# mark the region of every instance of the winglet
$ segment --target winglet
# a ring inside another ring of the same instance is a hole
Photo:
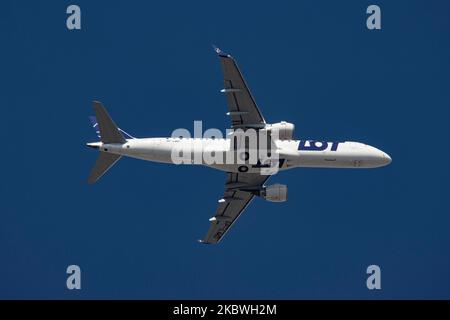
[[[213,46],[215,52],[221,57],[226,57],[231,58],[231,55],[228,54],[224,52],[219,48],[213,44],[212,46]]]

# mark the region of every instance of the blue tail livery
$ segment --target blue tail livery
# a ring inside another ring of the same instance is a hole
[[[89,116],[89,119],[93,128],[95,131],[99,139],[101,139],[101,137],[97,120],[95,116]],[[126,139],[137,139],[123,130],[119,128],[118,128],[121,133],[124,137]]]

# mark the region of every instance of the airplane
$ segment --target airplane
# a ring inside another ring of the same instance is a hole
[[[156,162],[174,163],[174,150],[190,150],[189,159],[184,164],[197,164],[204,165],[227,172],[223,197],[219,200],[215,214],[210,220],[210,226],[206,236],[198,242],[206,244],[217,244],[224,236],[255,197],[260,197],[268,201],[282,202],[287,200],[287,186],[279,184],[265,185],[270,176],[280,171],[302,167],[341,168],[375,168],[391,164],[391,157],[386,153],[370,145],[349,141],[338,141],[298,140],[294,139],[294,124],[283,121],[272,124],[267,123],[255,101],[234,58],[218,48],[213,46],[220,60],[224,79],[224,87],[221,91],[227,97],[228,115],[231,119],[231,131],[223,138],[192,138],[188,137],[136,138],[117,127],[102,104],[97,101],[92,102],[95,116],[89,118],[101,141],[86,143],[88,147],[99,150],[99,156],[88,178],[88,183],[94,183],[123,156]],[[224,156],[232,154],[231,161],[221,163],[209,162],[202,158],[199,163],[192,160],[192,155],[203,155],[206,151]],[[262,135],[254,147],[250,146],[242,136],[251,131]],[[265,159],[261,159],[258,152],[256,157],[249,157],[249,151],[261,151],[264,147],[267,151]],[[267,138],[265,148],[262,142]]]

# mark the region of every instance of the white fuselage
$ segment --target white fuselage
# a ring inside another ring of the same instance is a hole
[[[262,168],[261,164],[268,164],[282,170],[298,167],[360,168],[374,168],[389,164],[392,160],[386,153],[374,147],[359,142],[329,142],[309,140],[275,140],[271,154],[272,160],[263,160],[257,155],[246,160],[241,151],[230,151],[231,147],[230,139],[179,138],[144,138],[140,139],[129,139],[125,144],[105,144],[98,142],[88,144],[89,146],[97,148],[101,151],[156,162],[180,164],[180,154],[185,161],[181,164],[199,164],[204,165],[228,172],[237,172],[260,173]]]

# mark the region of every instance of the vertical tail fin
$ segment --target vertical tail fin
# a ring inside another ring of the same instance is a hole
[[[116,125],[107,112],[103,105],[97,101],[93,101],[93,108],[96,115],[96,119],[98,122],[98,127],[100,134],[101,141],[106,144],[111,143],[125,143],[126,141]]]
[[[102,136],[100,134],[100,127],[98,126],[98,122],[96,117],[94,116],[89,116],[89,121],[91,122],[92,126],[92,127],[100,140],[102,139]],[[127,132],[119,128],[118,127],[119,131],[125,139],[137,139]]]
[[[97,120],[95,116],[89,116],[89,119],[92,125],[92,126],[96,133],[99,139],[101,139],[100,131],[99,129]],[[135,137],[126,132],[120,128],[118,128],[118,129],[125,139],[136,139]]]

